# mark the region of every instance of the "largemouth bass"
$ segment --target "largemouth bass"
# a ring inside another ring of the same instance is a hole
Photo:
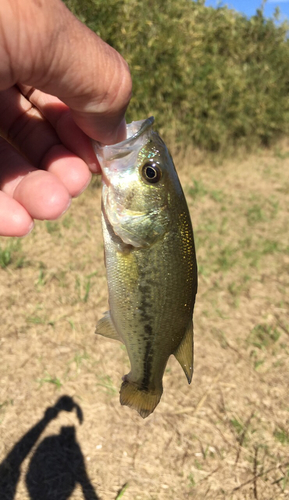
[[[102,171],[102,222],[110,309],[97,324],[96,333],[123,342],[126,347],[131,365],[131,372],[124,376],[120,391],[120,402],[137,410],[143,418],[152,413],[159,402],[163,391],[162,379],[169,356],[173,353],[182,367],[190,384],[193,372],[193,327],[192,318],[197,288],[197,268],[192,226],[187,205],[172,159],[164,142],[152,128],[154,117],[143,121],[133,122],[127,126],[127,140],[112,146],[95,145],[96,152]]]

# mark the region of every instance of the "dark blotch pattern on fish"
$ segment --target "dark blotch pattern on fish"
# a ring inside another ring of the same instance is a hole
[[[150,378],[152,363],[153,356],[151,350],[152,344],[150,340],[147,340],[146,345],[146,347],[144,359],[144,374],[143,379],[141,385],[141,390],[145,390],[147,391],[149,387]],[[152,329],[149,324],[144,326],[146,327],[150,327],[151,332],[152,334]]]
[[[138,286],[142,296],[142,299],[138,309],[139,309],[141,317],[144,323],[144,336],[143,340],[146,342],[144,359],[143,362],[143,371],[144,375],[142,380],[141,387],[142,390],[148,390],[150,381],[152,364],[153,357],[152,348],[152,339],[153,329],[151,323],[153,318],[150,312],[151,308],[152,292],[151,286],[153,281],[146,278],[144,282],[145,284]]]

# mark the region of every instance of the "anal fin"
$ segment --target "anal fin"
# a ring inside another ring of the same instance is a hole
[[[192,379],[193,373],[193,365],[194,347],[194,343],[193,336],[194,338],[193,329],[193,324],[191,321],[188,326],[184,336],[181,342],[175,352],[173,353],[177,360],[180,364],[187,378],[189,385]]]
[[[105,312],[103,317],[99,320],[97,324],[95,333],[114,340],[119,340],[117,341],[123,342],[123,341],[116,330],[112,320],[111,318],[110,311],[106,311],[108,312]]]

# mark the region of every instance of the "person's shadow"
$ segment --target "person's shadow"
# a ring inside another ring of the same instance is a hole
[[[61,427],[61,434],[45,438],[36,449],[31,459],[26,476],[26,484],[31,500],[68,500],[77,484],[81,486],[85,500],[100,500],[93,487],[86,472],[84,458],[79,445],[76,440],[74,426]],[[60,411],[66,411],[70,412],[75,408],[80,424],[83,420],[83,414],[81,408],[68,396],[62,396],[53,407],[47,408],[43,418],[26,433],[14,446],[0,465],[0,500],[13,500],[21,472],[21,465],[33,447],[48,424],[57,417]]]

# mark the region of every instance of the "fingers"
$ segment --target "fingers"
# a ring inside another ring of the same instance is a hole
[[[1,0],[3,14],[0,20],[0,37],[4,42],[0,45],[0,88],[5,89],[19,81],[58,97],[70,107],[74,119],[86,134],[103,143],[114,143],[125,138],[124,114],[131,95],[131,80],[128,68],[122,57],[74,17],[60,0],[51,0],[47,2],[28,0],[24,3],[19,0]]]
[[[62,145],[58,136],[52,126],[43,116],[16,88],[12,88],[0,93],[1,135],[11,142],[13,146],[0,137],[0,153],[1,157],[0,180],[1,197],[0,210],[1,215],[0,224],[0,234],[6,236],[22,236],[30,232],[33,226],[33,219],[45,219],[50,220],[57,219],[66,211],[70,204],[71,198],[80,194],[90,182],[91,174],[85,162]],[[81,149],[89,139],[73,124],[72,128],[76,133],[71,138]],[[14,147],[23,153],[26,158],[19,154]],[[36,167],[43,169],[39,171]],[[80,137],[78,142],[78,132]]]
[[[73,119],[69,108],[55,96],[50,95],[26,85],[20,84],[18,82],[18,86],[25,97],[26,95],[30,103],[34,105],[48,121],[56,132],[59,138],[64,145],[77,156],[83,159],[93,173],[100,173],[100,167],[94,152],[91,141],[87,135],[78,127]]]
[[[0,211],[1,215],[0,222],[0,235],[5,236],[15,237],[19,237],[27,235],[33,228],[33,220],[23,206],[22,206],[15,200],[6,194],[0,191]]]
[[[43,168],[60,179],[71,197],[76,197],[80,195],[88,185],[91,179],[91,174],[85,162],[68,151],[61,145],[56,145],[48,151],[42,163]]]
[[[60,144],[60,141],[53,127],[45,120],[41,114],[14,86],[7,90],[0,92],[0,134],[15,147],[25,155],[34,166],[39,166],[45,154],[50,148],[56,144]]]
[[[2,164],[1,168],[2,188],[13,177],[15,182],[21,181],[19,170],[21,164],[21,178],[31,171],[32,166],[47,170],[59,178],[66,188],[70,196],[74,197],[79,195],[89,183],[91,175],[85,162],[62,145],[59,138],[54,129],[38,110],[22,95],[16,87],[0,92],[0,133],[4,137],[26,157],[28,162],[17,154],[13,156],[12,150],[5,141],[1,141],[1,154]],[[75,124],[71,128],[72,134],[68,145],[74,143],[78,145],[76,149],[81,149],[89,140]],[[90,149],[87,148],[88,152],[87,156],[89,160]]]
[[[43,220],[54,220],[60,217],[67,210],[70,205],[71,200],[68,192],[62,183],[54,175],[44,171],[35,170],[26,175],[17,186],[14,192],[14,199],[20,203],[26,210],[32,218]]]
[[[29,164],[29,162],[18,154],[7,142],[0,138],[0,152],[2,161],[5,166],[0,169],[0,188],[1,200],[0,211],[1,215],[0,222],[0,234],[8,236],[21,236],[28,233],[32,227],[32,219],[44,219],[51,220],[56,219],[62,215],[70,205],[71,199],[70,193],[64,184],[59,178],[59,169],[65,174],[67,167],[66,158],[63,165],[63,160],[57,151],[50,154],[58,156],[59,165],[56,164],[57,176],[50,172],[39,170]],[[11,224],[11,229],[9,226],[9,220]]]

